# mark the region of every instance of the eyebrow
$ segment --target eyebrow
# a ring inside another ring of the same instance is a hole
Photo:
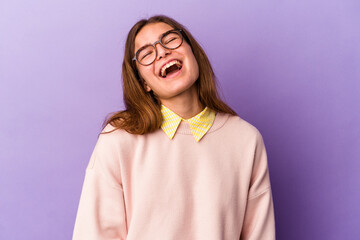
[[[164,32],[159,35],[158,34],[158,39],[164,34],[170,31],[175,30],[174,28],[169,30],[168,30]],[[141,46],[138,50],[145,46],[154,44],[150,42],[147,43]]]

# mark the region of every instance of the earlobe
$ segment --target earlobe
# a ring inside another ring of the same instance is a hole
[[[140,82],[143,82],[143,86],[146,92],[150,92],[152,90],[147,84],[145,80],[140,76]]]
[[[147,92],[150,92],[151,90],[151,89],[144,80],[144,87]]]

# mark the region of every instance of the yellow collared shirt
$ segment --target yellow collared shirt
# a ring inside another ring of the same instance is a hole
[[[194,137],[197,142],[206,134],[212,125],[215,119],[215,112],[206,106],[203,111],[193,117],[189,119],[185,119],[179,116],[164,105],[161,105],[161,112],[163,117],[163,121],[161,127],[166,134],[171,140],[173,138],[181,122],[182,121],[186,121],[189,125],[192,133]]]

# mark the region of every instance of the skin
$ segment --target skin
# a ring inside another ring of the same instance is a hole
[[[164,105],[180,116],[186,119],[191,118],[203,110],[204,106],[200,103],[196,85],[194,84],[197,80],[199,76],[199,67],[191,48],[189,44],[184,40],[182,44],[179,48],[173,50],[165,49],[159,44],[156,45],[157,53],[157,57],[153,63],[148,66],[144,66],[137,63],[138,71],[145,82],[145,86],[146,91],[153,91],[163,105]],[[161,22],[159,23],[154,23],[144,26],[137,35],[135,39],[135,52],[141,47],[147,44],[151,44],[159,40],[160,35],[169,30],[174,29],[171,26]],[[162,78],[159,74],[161,67],[170,60],[177,59],[182,62],[182,68],[179,75],[169,78]]]

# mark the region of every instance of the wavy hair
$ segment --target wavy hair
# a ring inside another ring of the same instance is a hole
[[[153,132],[159,129],[163,120],[161,112],[161,104],[152,91],[148,92],[145,90],[144,81],[141,77],[137,69],[135,61],[132,60],[134,55],[135,39],[140,30],[148,24],[161,22],[169,25],[176,29],[181,29],[184,39],[190,46],[197,61],[199,68],[199,77],[195,83],[197,86],[199,101],[205,106],[217,112],[226,113],[237,116],[236,112],[220,99],[216,84],[216,79],[211,65],[208,58],[203,49],[187,29],[182,25],[173,19],[163,15],[158,15],[138,21],[131,29],[128,34],[125,46],[124,60],[122,66],[123,94],[123,98],[126,110],[111,113],[110,117],[107,116],[103,124],[103,129],[108,123],[114,127],[113,131],[103,133],[109,133],[118,129],[123,129],[132,134],[144,134]]]

